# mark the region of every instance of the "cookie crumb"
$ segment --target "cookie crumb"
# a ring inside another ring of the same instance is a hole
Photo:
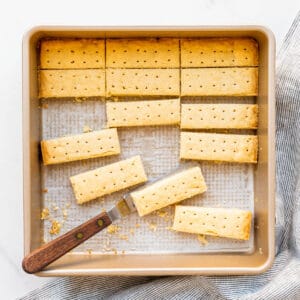
[[[86,133],[94,131],[88,126],[88,125],[84,125],[83,128],[83,133]]]
[[[43,208],[42,212],[41,213],[41,220],[45,220],[49,218],[50,213],[48,208]]]
[[[157,228],[157,224],[153,222],[152,222],[148,224],[150,230],[153,230],[151,231],[156,232]]]
[[[208,240],[207,242],[205,235],[199,234],[197,237],[198,241],[203,245],[207,245],[208,244]]]
[[[61,225],[58,221],[54,220],[52,220],[51,228],[50,228],[49,232],[52,236],[54,234],[56,235],[60,233]]]
[[[63,209],[62,212],[64,220],[67,220],[68,214],[66,209]]]
[[[42,189],[42,193],[48,193],[48,189],[46,188],[44,189]]]
[[[120,239],[128,241],[128,236],[126,235],[119,234],[119,237]]]
[[[88,249],[86,250],[90,256],[92,253],[92,249]]]
[[[259,249],[259,254],[262,255],[263,255],[263,251],[261,247]]]
[[[140,228],[140,224],[138,223],[136,224],[135,225],[136,228]]]
[[[130,234],[134,235],[135,231],[134,228],[130,228]]]
[[[118,233],[118,232],[120,229],[121,228],[117,225],[111,225],[107,227],[107,231],[109,234],[113,234]]]

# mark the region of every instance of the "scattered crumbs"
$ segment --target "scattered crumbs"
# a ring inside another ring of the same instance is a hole
[[[261,147],[258,149],[261,151],[264,149]]]
[[[106,212],[106,210],[107,209],[103,208],[102,207],[101,212]]]
[[[54,220],[52,220],[51,229],[50,227],[49,233],[53,235],[54,234],[56,235],[60,233],[61,225],[58,221]]]
[[[59,209],[59,208],[56,204],[52,203],[51,206],[54,211],[60,210]]]
[[[263,255],[263,251],[261,247],[259,249],[259,254],[262,255]]]
[[[255,227],[254,225],[255,229],[259,229],[259,225],[255,225]]]
[[[70,202],[66,204],[66,208],[70,208],[71,207],[71,203]]]
[[[157,214],[156,212],[157,216],[158,216],[162,218],[166,219],[167,215],[168,217],[168,212],[163,210],[159,210],[158,212],[157,210]]]
[[[68,214],[66,209],[63,209],[62,211],[63,219],[66,220],[67,220]]]
[[[50,213],[48,208],[43,208],[42,212],[41,213],[41,220],[45,220],[49,218],[49,215]]]
[[[44,238],[42,238],[42,244],[46,244],[47,242],[48,241]]]
[[[120,234],[119,233],[119,237],[120,239],[128,241],[128,236],[123,234],[124,235]]]
[[[92,249],[88,249],[86,250],[89,255],[93,254],[92,253]]]
[[[112,248],[112,250],[116,256],[118,253],[116,248]]]
[[[86,133],[94,131],[88,126],[88,125],[84,125],[83,128],[83,133]]]
[[[48,189],[46,188],[44,189],[42,189],[43,194],[44,193],[48,193]]]
[[[198,241],[203,245],[207,245],[208,244],[208,240],[207,242],[205,235],[199,234],[197,237]]]
[[[153,231],[154,233],[157,229],[157,224],[153,222],[152,222],[148,224],[149,229]]]
[[[118,232],[120,229],[121,228],[117,225],[113,225],[113,224],[107,227],[107,231],[109,234],[113,234],[118,233]]]
[[[125,250],[122,250],[121,253],[123,256],[125,254]]]
[[[136,223],[135,226],[136,228],[140,228],[141,225],[138,223]]]
[[[135,231],[135,229],[134,228],[130,228],[130,234],[134,235]]]

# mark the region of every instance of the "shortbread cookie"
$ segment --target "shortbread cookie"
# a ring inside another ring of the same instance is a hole
[[[175,209],[175,213],[173,227],[174,230],[183,232],[216,236],[244,240],[249,240],[252,215],[250,211],[241,210],[239,209],[217,208],[213,208],[190,206],[182,206],[178,205]]]
[[[58,139],[45,140],[41,142],[41,147],[43,159],[45,165],[61,163],[98,157],[120,154],[120,146],[117,131],[116,129],[103,129],[105,130],[96,131],[73,136],[57,138]]]
[[[78,204],[80,204],[111,193],[145,182],[147,179],[140,156],[136,156],[129,159],[124,160],[90,171],[70,177],[70,179],[73,189]]]
[[[41,42],[40,53],[40,69],[88,69],[105,68],[105,45],[103,39],[61,39],[57,40],[44,40]]]
[[[208,68],[186,69],[181,69],[181,96],[256,96],[258,93],[258,67],[253,67],[251,68]]]
[[[172,204],[177,203],[183,200],[204,192],[207,190],[206,184],[200,169],[199,167],[193,167],[188,169],[184,170],[157,181],[150,185],[137,191],[135,191],[130,194],[134,202],[138,212],[140,216],[143,216],[161,208],[165,207]]]
[[[106,69],[107,87],[107,96],[179,96],[180,91],[179,82],[179,69]]]
[[[251,66],[258,66],[258,44],[254,39],[248,38],[203,38],[199,39],[181,39],[181,65],[183,68],[204,67],[218,67]]]
[[[135,101],[113,102],[106,102],[106,109],[107,121],[108,127],[120,127],[139,126],[162,125],[172,125],[180,123],[180,99],[173,99],[169,100],[158,100],[152,101],[148,100],[144,101]]]
[[[105,71],[100,69],[91,69],[89,70],[42,70],[39,72],[40,76],[39,98],[43,98],[73,97],[101,97],[105,96]]]
[[[181,132],[180,143],[180,158],[183,159],[199,160],[220,161],[245,163],[257,163],[258,141],[257,136],[251,135],[218,134],[210,133]]]
[[[106,59],[107,67],[112,68],[180,68],[179,55],[179,40],[177,39],[161,38],[163,39],[110,39],[106,40]]]
[[[181,109],[181,128],[186,129],[256,129],[258,124],[258,105],[254,104],[182,104]]]

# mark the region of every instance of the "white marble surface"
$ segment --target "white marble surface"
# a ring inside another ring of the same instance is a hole
[[[299,0],[288,0],[284,1],[272,0],[253,0],[249,1],[233,0],[205,0],[199,1],[185,0],[181,1],[173,0],[166,1],[160,0],[126,0],[113,0],[101,1],[97,0],[81,1],[76,0],[70,1],[55,0],[47,1],[28,0],[24,1],[10,0],[0,2],[0,35],[1,39],[0,54],[1,59],[0,76],[0,100],[1,104],[0,113],[0,180],[1,184],[0,193],[1,204],[0,217],[0,283],[1,299],[14,299],[23,295],[32,290],[41,286],[50,279],[31,276],[24,273],[21,268],[21,262],[23,253],[22,194],[22,136],[21,113],[22,109],[21,86],[21,43],[24,32],[36,25],[178,25],[198,25],[213,24],[220,25],[241,24],[264,25],[270,28],[276,35],[278,49],[300,6]]]

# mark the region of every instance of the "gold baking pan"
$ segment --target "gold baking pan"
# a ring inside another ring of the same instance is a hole
[[[200,37],[253,37],[259,44],[259,90],[258,95],[255,99],[259,107],[259,121],[257,133],[259,140],[259,155],[258,164],[253,167],[253,176],[254,211],[255,215],[253,235],[254,239],[252,251],[244,252],[211,252],[191,253],[183,252],[157,253],[150,251],[146,253],[133,253],[121,255],[80,252],[71,252],[60,259],[36,275],[43,276],[111,275],[196,275],[200,274],[211,275],[256,274],[264,272],[272,265],[275,251],[274,236],[275,214],[275,99],[274,91],[275,63],[275,42],[273,34],[267,28],[256,26],[244,26],[154,27],[81,27],[47,26],[34,28],[27,33],[23,40],[23,139],[24,217],[24,248],[25,256],[42,244],[44,226],[40,219],[40,214],[43,207],[43,198],[42,185],[44,173],[44,169],[41,165],[41,161],[39,145],[42,135],[42,116],[38,94],[38,49],[39,41],[43,38],[103,38],[116,37],[120,38],[139,37],[187,37],[191,38]]]

